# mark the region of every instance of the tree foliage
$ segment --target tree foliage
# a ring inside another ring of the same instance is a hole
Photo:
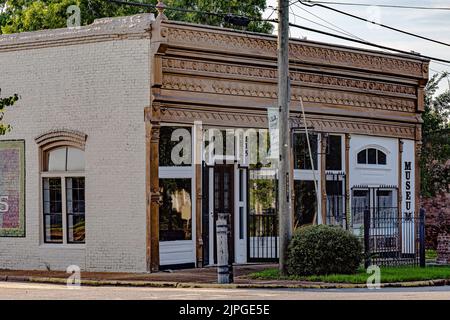
[[[423,145],[421,157],[421,191],[423,197],[431,197],[442,191],[447,190],[450,183],[450,176],[449,167],[446,165],[450,159],[450,89],[447,90],[440,94],[436,95],[440,82],[450,76],[446,72],[439,74],[435,74],[429,81],[426,87],[424,113],[422,114],[423,122],[422,132],[423,136]]]
[[[19,97],[16,93],[12,96],[4,98],[1,97],[1,88],[0,90],[0,136],[5,134],[11,130],[11,126],[7,124],[2,123],[2,122],[4,115],[4,111],[6,107],[10,107],[11,106],[16,102],[18,101]]]
[[[46,29],[62,28],[66,27],[66,21],[69,15],[66,11],[70,5],[76,5],[80,7],[82,25],[91,24],[95,19],[107,17],[123,16],[147,12],[149,8],[121,5],[112,3],[105,0],[40,0],[36,1],[28,0],[0,0],[0,21],[0,33],[13,33]],[[166,6],[210,12],[231,13],[246,16],[256,20],[261,19],[262,13],[266,7],[266,0],[248,0],[244,1],[234,0],[164,0]],[[197,13],[189,13],[166,10],[167,17],[172,20],[226,27],[233,27],[232,25],[225,23],[222,17]],[[268,33],[272,32],[272,26],[269,22],[252,21],[246,29],[250,31]],[[142,3],[156,4],[157,0],[141,0]]]

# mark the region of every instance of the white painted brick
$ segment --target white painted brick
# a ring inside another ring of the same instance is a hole
[[[0,53],[0,85],[3,97],[18,92],[22,99],[5,113],[5,121],[13,126],[13,131],[0,139],[24,139],[26,143],[26,238],[0,238],[0,268],[27,269],[45,269],[47,264],[52,270],[65,270],[68,265],[75,264],[88,271],[145,271],[145,137],[144,110],[150,103],[149,39],[124,39],[118,40],[13,51]],[[86,249],[60,248],[47,244],[42,246],[40,239],[42,216],[39,194],[38,148],[34,140],[36,136],[48,131],[62,128],[80,131],[88,135],[86,146]]]

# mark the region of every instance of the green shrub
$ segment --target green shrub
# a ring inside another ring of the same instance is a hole
[[[294,275],[313,275],[336,274],[349,274],[357,272],[363,257],[363,249],[361,244],[357,237],[349,232],[342,229],[343,228],[323,225],[312,225],[302,227],[296,230],[290,243],[288,249],[288,255],[287,266],[289,274]]]

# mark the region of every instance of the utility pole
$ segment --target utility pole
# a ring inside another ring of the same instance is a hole
[[[291,235],[291,227],[290,172],[290,137],[289,114],[290,86],[289,75],[289,0],[278,0],[278,95],[279,117],[279,145],[280,154],[278,176],[278,202],[279,206],[278,210],[279,218],[279,268],[282,274],[286,274],[287,249]]]

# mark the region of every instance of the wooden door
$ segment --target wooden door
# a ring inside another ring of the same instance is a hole
[[[228,245],[230,262],[234,262],[234,165],[232,164],[214,165],[213,197],[214,209],[214,261],[217,262],[217,249],[216,228],[215,224],[218,217],[218,213],[228,213],[229,238],[228,236],[229,243]]]

